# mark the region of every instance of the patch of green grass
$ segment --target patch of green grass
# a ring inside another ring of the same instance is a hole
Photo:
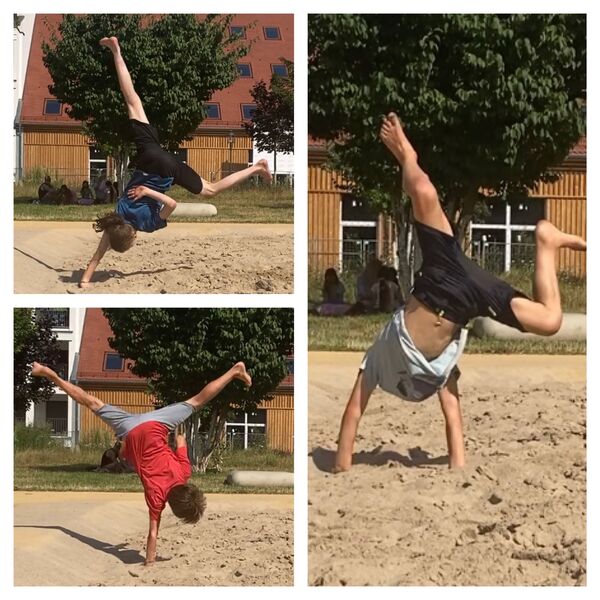
[[[90,470],[99,464],[102,450],[87,448],[75,451],[65,448],[51,448],[42,450],[33,449],[29,450],[15,451],[14,478],[14,489],[30,491],[90,491],[139,492],[143,491],[139,478],[136,474],[118,474],[96,473]],[[193,473],[191,481],[206,493],[290,493],[290,488],[282,487],[247,488],[228,486],[223,483],[228,472],[235,469],[254,470],[270,470],[293,471],[293,455],[270,450],[262,450],[249,449],[223,452],[223,472],[210,471],[204,474]]]
[[[377,315],[329,317],[309,315],[308,324],[309,351],[351,351],[364,352],[373,342],[383,325],[389,320],[390,316],[386,314],[375,314]],[[530,354],[586,354],[586,341],[564,341],[541,338],[532,340],[501,340],[489,337],[479,339],[473,335],[469,335],[465,353]]]
[[[586,279],[573,277],[567,274],[562,273],[558,276],[561,294],[561,300],[564,312],[586,313]],[[507,273],[495,274],[501,279],[508,282],[512,286],[531,297],[533,296],[533,267],[529,269],[520,267]],[[322,302],[323,273],[312,271],[308,279],[308,296],[310,304],[318,304]],[[357,272],[346,272],[338,275],[345,287],[345,301],[350,304],[355,303],[355,296]]]
[[[294,196],[293,189],[287,186],[274,186],[248,184],[225,192],[212,200],[193,195],[176,185],[169,195],[179,202],[207,202],[216,205],[218,213],[213,217],[177,217],[176,214],[168,220],[173,222],[242,223],[293,223],[293,204]],[[99,216],[114,210],[115,205],[98,205],[92,206],[66,205],[58,206],[31,204],[32,199],[37,199],[38,183],[25,182],[14,186],[14,219],[24,221],[80,221],[93,222]]]

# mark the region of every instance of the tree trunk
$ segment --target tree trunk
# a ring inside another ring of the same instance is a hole
[[[185,434],[188,447],[188,455],[193,466],[197,463],[199,455],[199,441],[198,427],[200,419],[198,413],[193,413],[191,417],[185,423]]]
[[[277,185],[277,146],[275,145],[273,153],[274,162],[273,163],[273,181],[274,185]]]
[[[411,267],[410,258],[412,254],[411,250],[408,246],[408,242],[410,229],[409,218],[409,213],[402,199],[393,203],[393,218],[396,226],[397,238],[398,270],[398,278],[403,298],[407,298],[410,292],[412,286],[413,274]]]
[[[225,429],[227,413],[227,409],[217,409],[212,411],[210,418],[210,423],[207,438],[202,445],[196,465],[196,470],[201,473],[205,473],[213,453],[221,442],[225,433]]]
[[[116,161],[117,183],[116,185],[118,193],[121,194],[125,187],[125,179],[127,175],[127,169],[129,158],[128,153],[126,149],[120,149],[117,154]]]
[[[454,198],[449,204],[448,209],[453,211],[448,214],[453,216],[457,231],[458,241],[462,248],[469,225],[472,220],[475,208],[479,198],[479,194],[477,189],[468,192],[461,198]]]

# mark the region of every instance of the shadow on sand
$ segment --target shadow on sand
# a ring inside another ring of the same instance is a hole
[[[419,447],[410,448],[407,456],[395,451],[387,450],[383,451],[381,445],[372,450],[368,452],[364,451],[354,454],[352,464],[364,464],[374,466],[381,466],[385,465],[389,462],[395,462],[410,468],[437,465],[448,465],[448,455],[434,457],[428,452]],[[324,472],[331,472],[335,462],[335,450],[318,447],[313,449],[309,455],[318,469]]]
[[[144,562],[145,558],[136,550],[127,547],[125,543],[114,545],[79,533],[61,526],[43,525],[15,525],[15,528],[29,528],[53,530],[60,531],[73,538],[89,546],[94,549],[106,553],[115,557],[125,564],[136,564]]]

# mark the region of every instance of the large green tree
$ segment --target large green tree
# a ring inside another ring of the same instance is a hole
[[[126,109],[118,84],[111,53],[98,45],[99,40],[106,36],[117,36],[136,89],[142,100],[149,120],[157,127],[163,144],[173,150],[194,131],[206,115],[204,105],[216,91],[230,86],[238,76],[236,64],[249,48],[235,35],[228,33],[232,16],[210,15],[201,22],[193,14],[170,14],[159,16],[132,14],[92,14],[80,16],[66,14],[52,33],[50,43],[43,43],[43,61],[53,80],[49,91],[66,105],[65,110],[69,116],[83,122],[88,135],[117,160],[119,182],[123,178],[126,165],[132,149],[132,138]]]
[[[56,335],[52,330],[52,321],[46,312],[27,308],[15,308],[13,312],[14,382],[14,412],[21,412],[28,410],[32,404],[51,399],[54,393],[54,384],[43,378],[34,378],[30,376],[31,364],[35,361],[54,366],[60,361],[60,350]]]
[[[282,58],[282,62],[287,66],[288,76],[273,74],[269,86],[262,80],[256,83],[251,90],[251,95],[257,106],[251,122],[243,124],[252,137],[259,151],[274,153],[274,176],[277,172],[277,152],[289,153],[294,151],[294,97],[293,62]]]
[[[507,198],[554,176],[551,168],[559,165],[584,132],[583,104],[586,72],[585,15],[551,15],[547,14],[357,15],[312,15],[309,20],[309,130],[312,135],[330,142],[330,167],[341,172],[351,183],[351,190],[369,199],[374,207],[393,215],[399,227],[399,253],[406,272],[407,202],[403,199],[397,165],[377,137],[382,115],[395,110],[405,124],[407,134],[415,146],[422,166],[430,175],[449,214],[462,234],[473,214],[485,201],[482,190]]]
[[[228,415],[238,407],[249,411],[255,409],[262,400],[269,400],[286,373],[286,356],[291,352],[293,344],[293,311],[289,309],[185,309],[148,308],[144,309],[105,309],[104,313],[108,319],[114,335],[110,340],[111,347],[124,357],[136,362],[131,368],[134,374],[148,379],[150,392],[156,395],[161,406],[182,401],[196,394],[209,382],[222,374],[238,361],[244,361],[253,380],[253,385],[246,389],[240,381],[233,381],[193,419],[189,420],[187,432],[193,461],[200,471],[204,471],[212,453],[222,440]],[[207,442],[201,446],[197,443],[198,417],[208,431]]]

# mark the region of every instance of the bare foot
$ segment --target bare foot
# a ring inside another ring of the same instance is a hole
[[[236,378],[242,381],[249,387],[252,385],[252,380],[249,374],[247,373],[245,365],[243,362],[238,362],[233,367],[236,371],[235,378]]]
[[[380,139],[392,153],[401,165],[410,157],[417,159],[417,155],[414,149],[410,143],[403,130],[399,119],[395,113],[389,113],[383,120],[380,130]]]
[[[332,467],[331,472],[334,474],[336,474],[349,471],[350,470],[350,466],[342,465],[337,465],[337,464]]]
[[[585,251],[587,247],[586,241],[579,236],[565,233],[561,231],[549,221],[545,220],[541,220],[537,223],[535,232],[536,238],[536,243],[554,248],[570,248],[579,251]]]
[[[260,177],[265,181],[270,182],[272,181],[272,175],[269,168],[268,163],[266,159],[262,159],[257,162],[255,166],[261,167]]]
[[[31,375],[37,377],[44,377],[49,371],[48,367],[44,366],[37,362],[33,362],[31,371]]]
[[[100,40],[100,45],[106,47],[112,51],[113,52],[118,52],[120,48],[119,47],[118,39],[117,38],[113,36],[114,37],[105,37]]]

